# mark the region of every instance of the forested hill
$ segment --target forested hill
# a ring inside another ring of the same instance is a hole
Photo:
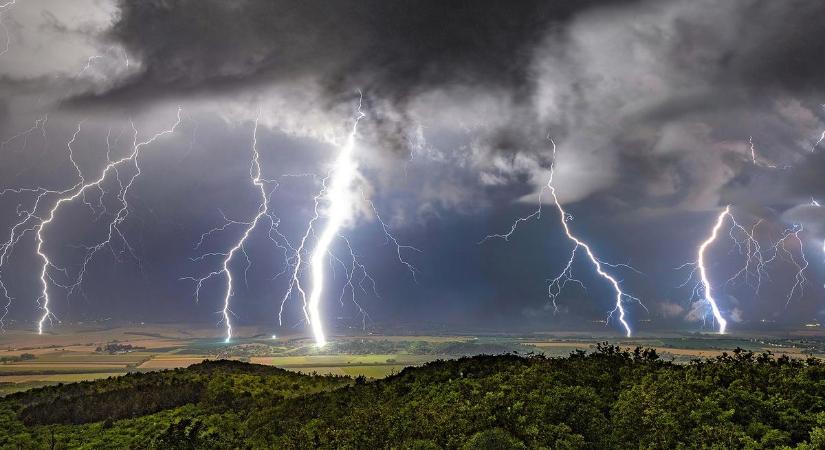
[[[0,445],[4,448],[145,448],[174,449],[275,448],[431,449],[446,448],[508,449],[527,448],[573,449],[688,448],[748,449],[775,448],[825,449],[825,366],[817,360],[799,361],[739,351],[710,360],[681,365],[661,361],[653,351],[629,351],[602,345],[594,353],[576,353],[564,359],[513,355],[481,356],[431,363],[376,382],[351,378],[301,375],[270,367],[230,361],[205,362],[188,368],[37,389],[0,399]]]

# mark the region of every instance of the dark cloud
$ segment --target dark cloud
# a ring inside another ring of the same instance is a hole
[[[506,86],[514,91],[529,90],[528,66],[534,47],[558,24],[563,24],[576,14],[593,7],[628,2],[566,1],[454,1],[420,0],[405,2],[389,2],[380,0],[327,2],[318,0],[300,2],[255,0],[235,2],[185,0],[181,1],[123,1],[110,37],[122,44],[141,61],[142,70],[107,94],[112,97],[234,87],[251,83],[268,83],[304,77],[318,78],[333,97],[360,87],[378,96],[402,100],[420,91],[449,84]]]
[[[565,118],[564,131],[595,149],[615,170],[594,188],[606,188],[606,195],[618,197],[623,208],[650,207],[664,202],[682,208],[704,209],[731,202],[792,205],[799,198],[788,195],[787,184],[801,184],[786,167],[820,165],[808,156],[813,132],[823,126],[822,102],[825,97],[825,83],[819,58],[825,38],[825,25],[814,17],[822,16],[825,6],[817,2],[766,2],[745,0],[720,4],[713,2],[653,2],[628,7],[612,15],[595,11],[572,25],[560,50],[550,53],[546,65],[568,67],[562,75],[553,70],[539,78],[552,91],[581,89],[560,115]],[[752,138],[758,160],[754,163],[748,144]],[[820,190],[812,184],[794,190]]]
[[[741,0],[720,5],[713,2],[567,1],[409,1],[323,1],[159,1],[122,2],[106,39],[125,48],[139,68],[70,102],[75,105],[116,105],[132,107],[161,98],[213,96],[303,80],[318,84],[321,108],[353,101],[353,92],[360,88],[366,95],[370,118],[361,129],[365,138],[384,150],[408,156],[415,124],[427,121],[440,106],[421,97],[433,92],[465,90],[469,96],[497,95],[499,104],[483,112],[482,127],[475,130],[475,168],[496,171],[502,182],[524,180],[524,167],[511,167],[515,174],[502,173],[502,166],[488,167],[497,155],[525,154],[537,160],[534,172],[547,170],[545,134],[552,130],[553,137],[578,159],[578,164],[601,164],[601,170],[569,190],[572,201],[621,183],[619,204],[632,204],[634,198],[647,200],[646,207],[666,203],[704,209],[722,201],[711,198],[724,189],[744,193],[755,178],[736,178],[748,156],[743,143],[754,134],[767,165],[784,166],[795,162],[799,148],[788,136],[805,132],[798,122],[782,124],[776,101],[797,100],[809,111],[817,111],[817,95],[824,91],[818,60],[825,42],[824,5],[811,1],[772,2]],[[458,113],[477,107],[465,101]],[[760,125],[742,118],[760,117]],[[740,195],[732,200],[755,201]],[[531,182],[543,179],[533,172]]]
[[[821,94],[825,84],[821,59],[825,52],[825,23],[822,19],[825,14],[825,4],[816,1],[796,0],[777,2],[761,0],[752,2],[740,11],[738,39],[724,52],[724,57],[719,59],[719,73],[724,74],[730,66],[737,68],[739,79],[733,79],[734,84],[742,81],[751,82],[760,86],[786,89],[795,92],[815,92]]]

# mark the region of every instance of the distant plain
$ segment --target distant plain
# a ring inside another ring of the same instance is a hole
[[[240,327],[231,342],[225,343],[215,328],[201,325],[169,324],[119,326],[84,325],[56,327],[40,336],[26,328],[9,328],[0,338],[0,395],[40,386],[118,376],[131,372],[181,368],[209,359],[233,359],[275,366],[298,372],[379,378],[402,371],[404,367],[421,365],[437,359],[449,359],[481,353],[540,353],[549,357],[564,356],[576,351],[588,351],[601,341],[632,348],[637,347],[654,348],[662,358],[684,363],[697,358],[713,358],[738,347],[757,353],[769,351],[776,355],[786,355],[793,358],[825,357],[825,331],[807,329],[777,333],[772,337],[757,334],[719,335],[711,333],[667,333],[626,338],[614,335],[570,333],[418,335],[344,334],[330,336],[330,344],[319,350],[309,337],[297,334],[273,337],[257,327]]]

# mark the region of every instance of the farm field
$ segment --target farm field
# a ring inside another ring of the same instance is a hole
[[[318,350],[310,338],[299,335],[275,337],[253,327],[239,328],[237,338],[228,344],[219,338],[214,328],[176,324],[111,327],[60,327],[40,336],[28,330],[10,330],[0,336],[0,395],[45,385],[110,377],[137,371],[152,371],[187,367],[207,359],[232,359],[280,367],[297,372],[380,378],[399,372],[405,367],[418,366],[439,359],[453,359],[465,355],[515,352],[523,354],[540,353],[548,357],[566,356],[575,351],[591,351],[598,342],[609,341],[620,346],[653,348],[664,359],[685,363],[697,358],[713,358],[738,347],[755,352],[769,351],[795,358],[825,354],[825,337],[806,335],[771,338],[742,336],[682,335],[674,334],[627,339],[598,336],[585,336],[580,333],[561,335],[538,334],[526,336],[510,335],[450,335],[428,336],[400,335],[355,335],[331,337],[328,346]]]

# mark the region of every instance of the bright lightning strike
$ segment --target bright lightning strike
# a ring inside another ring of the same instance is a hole
[[[810,206],[817,207],[821,207],[821,204],[816,200],[812,197],[811,198]],[[823,240],[822,250],[824,254],[825,252],[825,240]]]
[[[539,206],[533,213],[516,219],[507,233],[487,235],[479,244],[494,238],[502,239],[508,241],[521,223],[534,219],[541,219],[541,194],[546,190],[550,192],[559,215],[560,221],[566,236],[574,245],[569,258],[561,273],[549,281],[548,296],[555,310],[559,310],[556,302],[559,295],[566,285],[571,282],[583,286],[582,282],[573,276],[572,265],[579,249],[584,250],[585,254],[599,276],[607,281],[615,293],[615,305],[608,315],[608,320],[617,314],[619,321],[628,337],[632,335],[632,329],[627,321],[624,303],[629,300],[641,304],[640,299],[626,293],[622,290],[620,281],[604,270],[604,266],[616,268],[626,268],[639,272],[625,264],[609,264],[599,259],[594,253],[590,245],[574,235],[568,223],[573,220],[573,216],[566,211],[558,199],[553,181],[556,158],[556,143],[551,138],[552,148],[552,160],[550,168],[549,180],[539,193]]]
[[[361,109],[360,101],[357,114],[351,129],[344,143],[341,147],[332,171],[324,181],[324,187],[321,193],[316,198],[316,205],[323,198],[329,206],[326,212],[327,220],[326,225],[316,243],[309,262],[311,273],[312,284],[307,305],[308,318],[317,346],[323,347],[326,343],[319,307],[324,288],[324,259],[328,253],[333,240],[338,234],[353,206],[353,200],[351,188],[357,173],[357,164],[353,158],[358,124],[365,116]],[[315,208],[316,214],[311,223],[318,219],[318,208]]]
[[[729,204],[717,217],[716,221],[710,236],[699,246],[698,250],[697,265],[699,272],[704,298],[710,306],[714,317],[719,326],[719,333],[724,334],[727,326],[727,322],[723,317],[715,299],[713,297],[711,284],[707,273],[706,262],[705,263],[706,250],[716,239],[725,219],[731,213]]]
[[[325,262],[328,256],[334,273],[335,266],[341,266],[345,273],[345,282],[339,300],[343,300],[348,288],[351,293],[352,300],[366,322],[367,314],[355,299],[356,287],[366,293],[368,288],[378,297],[374,279],[360,262],[348,239],[340,233],[354,208],[355,198],[354,185],[358,177],[358,166],[354,156],[358,125],[365,115],[362,111],[362,104],[360,99],[357,110],[347,137],[339,147],[339,152],[332,168],[322,182],[322,188],[313,198],[314,203],[313,214],[298,244],[291,248],[288,264],[291,269],[289,282],[281,303],[278,318],[282,325],[284,306],[294,292],[302,300],[304,317],[310,325],[317,346],[322,348],[326,343],[320,308],[321,301],[327,289],[328,281],[325,277]],[[403,255],[408,251],[421,252],[417,248],[402,244],[393,236],[388,225],[383,220],[372,202],[365,199],[370,205],[385,237],[386,243],[394,244],[398,261],[408,269],[415,281],[418,270]],[[333,243],[337,237],[349,253],[349,263],[345,262],[332,251]],[[302,281],[304,268],[309,268],[310,288],[308,294]],[[323,217],[326,221],[323,229],[316,233],[317,224]],[[294,174],[284,176],[309,176],[309,174]],[[357,273],[361,279],[355,280]]]

